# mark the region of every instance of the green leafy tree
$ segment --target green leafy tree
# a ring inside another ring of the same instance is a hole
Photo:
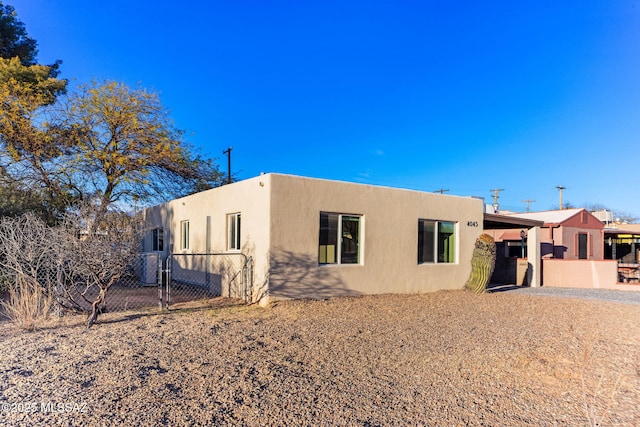
[[[197,154],[183,139],[183,133],[176,128],[156,94],[142,89],[132,89],[122,83],[110,81],[91,83],[66,96],[67,80],[57,79],[59,62],[48,66],[36,64],[36,42],[28,36],[24,24],[18,20],[14,8],[0,3],[0,192],[16,197],[28,192],[34,193],[33,202],[42,197],[42,205],[51,217],[61,214],[66,207],[82,200],[97,202],[103,215],[112,203],[155,202],[196,192],[222,183],[222,176],[214,162]],[[4,211],[19,213],[21,205],[13,205]]]
[[[51,201],[47,193],[44,189],[38,189],[36,190],[27,188],[20,182],[14,180],[9,177],[4,177],[0,182],[0,217],[16,217],[28,212],[35,214],[47,224],[51,225],[56,223],[62,212],[63,206],[51,206]]]
[[[26,211],[35,212],[50,224],[59,214],[67,197],[59,186],[51,178],[48,167],[51,160],[59,155],[50,141],[46,118],[48,109],[54,104],[58,96],[65,93],[67,82],[56,78],[59,72],[60,61],[48,66],[36,64],[37,44],[35,40],[28,36],[24,24],[18,20],[15,8],[0,3],[0,194],[2,198],[0,205],[0,215],[18,215]]]
[[[74,189],[82,192],[83,198],[91,197],[99,199],[104,212],[111,203],[139,201],[143,203],[160,201],[189,194],[196,191],[221,184],[222,175],[213,161],[200,156],[183,140],[181,131],[176,129],[165,108],[161,105],[157,94],[143,89],[133,89],[122,83],[111,81],[101,83],[95,82],[80,87],[78,92],[70,95],[60,122],[56,124],[53,139],[64,154],[63,168],[66,175],[74,178]]]
[[[18,57],[23,65],[35,65],[37,53],[37,41],[28,36],[25,25],[17,17],[17,13],[13,7],[9,5],[4,5],[0,1],[0,57],[9,59],[14,57]]]
[[[18,57],[10,59],[0,58],[0,187],[4,193],[8,193],[14,198],[23,197],[25,193],[34,193],[29,199],[34,201],[40,198],[42,203],[37,210],[45,214],[48,222],[69,198],[67,187],[57,174],[56,162],[62,153],[62,148],[53,140],[50,123],[47,119],[58,96],[65,92],[67,81],[51,77],[51,67],[39,65],[24,66]]]

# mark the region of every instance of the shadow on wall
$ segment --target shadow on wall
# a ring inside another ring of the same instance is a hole
[[[362,293],[347,288],[345,283],[340,277],[337,266],[327,265],[319,265],[316,257],[294,253],[286,250],[275,250],[270,254],[269,293],[270,297],[300,299],[305,298],[322,299],[339,296],[350,296],[359,295]]]
[[[566,246],[554,246],[553,248],[554,258],[559,259],[564,259],[564,256],[568,249]]]
[[[542,257],[550,255],[554,256],[554,247],[552,243],[546,242],[541,242],[540,245],[540,256]]]

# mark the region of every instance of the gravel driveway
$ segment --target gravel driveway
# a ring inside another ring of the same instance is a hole
[[[617,302],[629,304],[635,304],[640,305],[640,291],[624,291],[604,289],[585,289],[571,288],[537,287],[505,286],[497,286],[489,289],[490,292],[511,292],[521,294],[543,296],[551,296],[592,300],[607,302]]]
[[[87,332],[82,326],[82,319],[68,319],[32,333],[21,333],[5,322],[0,324],[0,425],[40,426],[155,425],[337,426],[413,425],[464,426],[468,425],[517,426],[588,425],[595,418],[603,425],[640,426],[640,309],[639,305],[543,296],[536,290],[522,290],[475,295],[459,290],[420,295],[381,295],[314,301],[290,301],[277,303],[272,308],[234,307],[164,313],[109,314]]]

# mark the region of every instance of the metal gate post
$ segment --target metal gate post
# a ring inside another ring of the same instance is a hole
[[[170,302],[170,292],[171,274],[172,256],[169,256],[166,261],[165,269],[166,275],[166,299],[165,306],[166,304],[166,309],[169,310]]]
[[[249,304],[252,303],[252,277],[253,273],[252,268],[252,257],[250,256],[245,260],[245,264],[243,268],[243,276],[244,285],[243,283],[244,293],[244,297],[245,303]]]
[[[158,264],[157,262],[158,268],[158,279],[159,305],[159,309],[162,310],[163,306],[163,290],[162,290],[164,271],[162,264],[162,260],[159,254],[158,255]]]

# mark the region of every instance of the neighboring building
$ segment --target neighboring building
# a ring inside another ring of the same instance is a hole
[[[148,232],[144,242],[146,251],[159,251],[165,258],[171,254],[229,252],[241,252],[253,258],[254,268],[252,292],[253,301],[271,298],[322,298],[345,295],[428,292],[443,289],[462,289],[469,276],[472,253],[476,239],[483,230],[483,199],[453,196],[400,189],[276,174],[266,174],[171,201],[145,210],[144,217]]]
[[[618,289],[619,276],[617,263],[605,259],[604,223],[585,209],[567,209],[553,211],[510,214],[505,216],[522,220],[536,220],[542,225],[527,229],[523,226],[519,228],[486,230],[496,240],[497,250],[496,268],[492,279],[497,283],[524,285],[529,284],[534,286],[532,281],[527,278],[530,274],[531,267],[542,260],[540,285],[554,287],[603,288]],[[533,250],[539,252],[534,255]]]
[[[604,259],[603,250],[603,223],[585,209],[567,209],[550,211],[506,214],[506,217],[537,221],[541,223],[540,232],[540,254],[543,258],[600,260]],[[494,238],[498,245],[498,253],[505,258],[528,258],[527,248],[528,234],[526,227],[509,229],[488,231]]]
[[[604,255],[605,259],[610,259],[617,260],[622,263],[630,263],[637,264],[640,260],[640,224],[619,224],[613,223],[604,229]]]
[[[496,243],[496,258],[495,267],[491,279],[492,283],[497,284],[526,285],[536,287],[541,285],[542,279],[541,275],[542,267],[540,236],[540,230],[543,225],[542,221],[531,219],[519,218],[511,214],[494,214],[489,212],[484,214],[484,233],[488,234],[493,237]]]
[[[541,254],[543,258],[569,259],[604,260],[603,246],[604,248],[603,235],[604,224],[587,210],[582,208],[514,214],[512,216],[524,219],[531,219],[544,222],[540,232]],[[505,233],[500,240],[505,241],[516,241],[520,238],[516,235],[520,230],[514,230],[510,233]]]

